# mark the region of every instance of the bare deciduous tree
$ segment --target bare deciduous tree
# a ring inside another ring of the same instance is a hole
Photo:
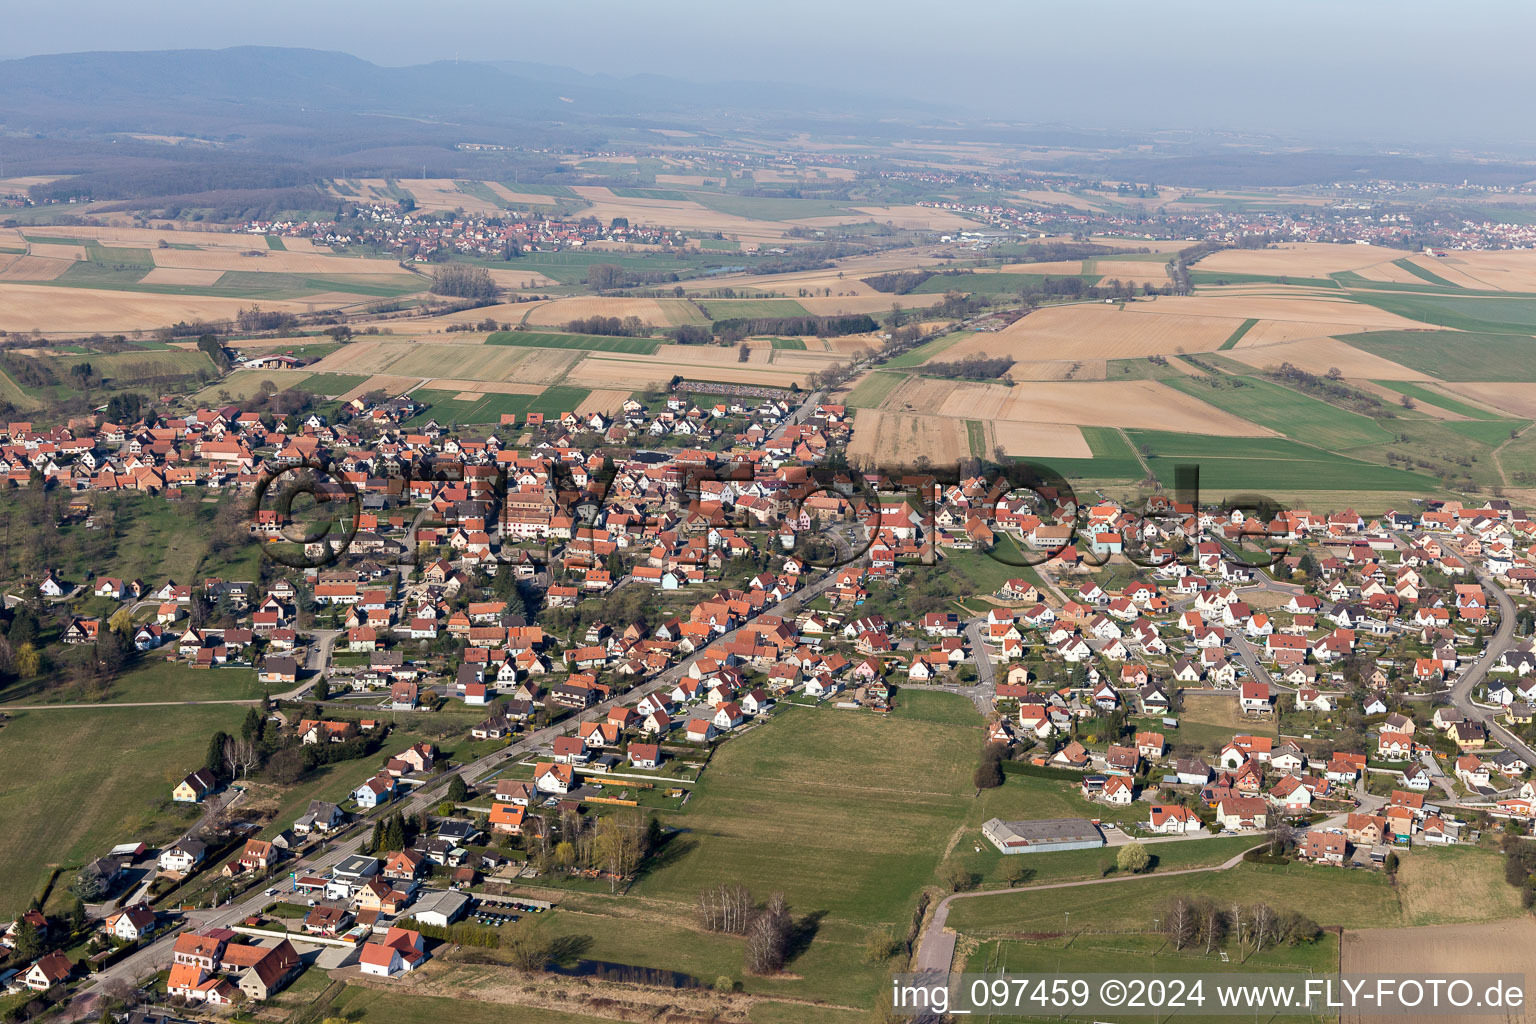
[[[769,974],[780,970],[785,963],[792,923],[787,902],[780,892],[771,897],[763,910],[755,915],[748,929],[745,950],[745,965],[747,970],[755,974]]]
[[[750,891],[740,884],[722,883],[700,891],[698,906],[701,925],[708,931],[736,934],[745,934],[752,918],[753,902]]]
[[[1195,908],[1186,898],[1179,896],[1172,901],[1165,915],[1165,924],[1167,935],[1174,944],[1176,950],[1180,950],[1192,940],[1198,929],[1198,922]]]

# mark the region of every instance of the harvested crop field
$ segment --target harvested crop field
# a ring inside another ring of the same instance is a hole
[[[527,355],[520,350],[480,345],[468,346],[408,346],[403,346],[397,359],[388,364],[390,374],[406,376],[429,377],[446,372],[470,380],[487,380],[526,379],[517,371]]]
[[[1315,337],[1326,337],[1353,332],[1357,329],[1344,323],[1322,323],[1299,321],[1260,320],[1244,334],[1235,347],[1241,348]]]
[[[1460,382],[1441,385],[1445,390],[1498,409],[1521,418],[1536,419],[1536,383],[1522,382]]]
[[[0,256],[0,281],[50,281],[56,279],[73,265],[73,261],[30,255],[16,255],[12,256]]]
[[[857,466],[903,464],[925,457],[936,465],[946,465],[971,455],[967,422],[961,419],[882,412],[878,410],[860,410],[856,415],[848,455],[850,462]]]
[[[141,284],[188,286],[210,286],[216,284],[223,275],[225,271],[156,266],[140,279]]]
[[[386,375],[373,375],[368,377],[360,384],[339,395],[340,400],[347,401],[373,391],[382,391],[393,397],[401,395],[419,382],[418,378]]]
[[[898,205],[894,206],[870,206],[857,208],[879,223],[890,224],[902,229],[936,231],[953,229],[961,231],[972,230],[978,226],[978,222],[946,210],[914,205]],[[858,218],[838,218],[839,222]],[[819,221],[826,218],[814,218]]]
[[[1047,307],[1029,314],[1000,332],[977,334],[948,350],[947,359],[958,360],[973,354],[1006,355],[1021,361],[1133,358],[1184,351],[1199,352],[1216,350],[1243,321],[1243,317],[1152,315],[1131,310],[1141,308],[1136,303],[1123,309],[1114,306],[1081,304]],[[1146,307],[1162,304],[1163,299]]]
[[[715,365],[670,361],[658,356],[637,356],[590,352],[568,372],[566,383],[597,389],[636,389],[642,387],[664,385],[676,374],[691,379],[759,385],[778,388],[787,388],[796,384],[804,386],[811,370],[782,369],[775,367],[734,363]]]
[[[1149,261],[1087,260],[1084,264],[1089,267],[1088,273],[1100,275],[1105,281],[1116,279],[1136,284],[1149,283],[1160,285],[1168,281],[1168,272],[1166,263]]]
[[[1064,380],[1105,380],[1107,372],[1107,362],[1103,359],[1084,360],[1053,360],[1018,362],[1008,371],[1008,375],[1016,381],[1029,380],[1041,381]]]
[[[539,206],[550,206],[556,203],[555,197],[548,195],[518,192],[494,181],[485,181],[484,185],[508,203]]]
[[[590,392],[574,411],[581,416],[597,412],[611,415],[619,412],[631,393],[629,390],[599,389]]]
[[[241,299],[168,295],[100,289],[72,288],[62,291],[57,285],[8,283],[0,285],[0,330],[21,331],[36,329],[46,333],[103,332],[154,329],[185,320],[229,320],[251,301]],[[313,302],[273,301],[262,303],[264,310],[304,312],[313,306]]]
[[[656,326],[677,326],[687,324],[704,324],[708,321],[690,301],[683,299],[632,298],[627,297],[576,297],[559,299],[540,304],[528,312],[527,323],[537,326],[562,327],[571,321],[596,316],[625,318],[637,317],[645,324]]]
[[[558,281],[536,271],[516,268],[508,269],[489,267],[485,268],[498,287],[511,290],[521,290],[550,288],[558,286]],[[480,307],[463,312],[479,313],[482,317],[488,315],[486,311],[489,307]]]
[[[594,205],[582,211],[583,216],[593,216],[604,222],[617,218],[626,218],[634,225],[658,225],[685,230],[713,232],[719,231],[732,235],[743,241],[775,242],[783,238],[785,232],[795,225],[788,222],[754,219],[710,209],[696,201],[617,196],[609,188],[597,186],[574,186],[573,191]],[[868,218],[859,215],[837,218],[842,222],[854,222]]]
[[[1011,456],[1092,459],[1093,452],[1077,426],[1069,424],[1047,423],[1029,423],[1017,421],[998,420],[987,423],[991,447],[1000,447]]]
[[[332,372],[409,377],[423,379],[436,377],[446,372],[469,381],[513,381],[523,384],[550,384],[575,362],[578,353],[555,350],[537,350],[479,344],[458,344],[362,341],[351,343],[310,367],[317,372]]]
[[[86,260],[88,255],[84,245],[73,245],[33,242],[28,245],[30,255],[48,259],[71,261]]]
[[[431,210],[451,210],[462,208],[469,213],[494,214],[501,212],[501,206],[468,192],[461,191],[454,179],[399,179],[397,184],[411,193],[420,207]]]
[[[1354,270],[1402,258],[1407,254],[1404,250],[1365,245],[1322,243],[1283,243],[1266,249],[1229,249],[1214,253],[1198,261],[1194,266],[1197,270],[1260,275],[1319,278],[1335,272]]]
[[[1345,974],[1380,974],[1382,964],[1391,963],[1394,974],[1454,976],[1475,973],[1528,973],[1532,948],[1536,948],[1536,920],[1526,916],[1491,923],[1444,925],[1426,927],[1347,930],[1343,934],[1340,953],[1341,969]],[[1466,1015],[1417,1014],[1411,1019],[1429,1024],[1468,1020]],[[1533,1020],[1528,1004],[1524,1012],[1512,1012],[1489,1018],[1500,1022]],[[1340,1024],[1368,1024],[1383,1017],[1344,1014]],[[1404,866],[1415,857],[1403,858]]]
[[[912,377],[881,404],[882,411],[1028,423],[1056,423],[1101,426],[1149,428],[1218,436],[1267,436],[1272,431],[1222,411],[1202,401],[1154,381],[1028,381],[1011,386]]]
[[[1474,289],[1493,288],[1512,291],[1536,292],[1536,252],[1528,250],[1507,251],[1457,252],[1441,258],[1417,255],[1412,262],[1453,283]]]
[[[1192,296],[1163,297],[1154,302],[1134,304],[1126,308],[1150,314],[1246,318],[1314,323],[1334,329],[1340,324],[1405,328],[1423,327],[1422,323],[1343,297],[1328,297],[1320,293],[1291,296],[1287,293],[1267,294],[1236,294],[1224,291],[1208,293],[1202,291]]]
[[[1424,380],[1428,375],[1329,337],[1314,337],[1308,339],[1256,346],[1242,344],[1222,354],[1259,369],[1277,368],[1283,363],[1288,362],[1310,373],[1324,375],[1336,367],[1344,376],[1383,380]]]
[[[449,390],[474,391],[483,394],[541,394],[545,389],[543,385],[510,381],[482,381],[454,378],[432,378],[431,386],[433,390]],[[416,382],[422,378],[397,378]]]

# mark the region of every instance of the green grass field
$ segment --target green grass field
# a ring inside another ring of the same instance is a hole
[[[968,331],[955,331],[932,341],[926,342],[882,364],[885,368],[903,368],[916,367],[941,354],[975,333]]]
[[[698,298],[695,303],[711,321],[715,321],[742,318],[761,319],[783,317],[807,317],[811,315],[797,300],[783,298],[745,299],[720,299]]]
[[[805,340],[801,338],[771,338],[771,347],[776,350],[789,350],[804,351],[808,349]]]
[[[1373,381],[1377,385],[1410,397],[1417,402],[1433,406],[1475,419],[1485,419],[1494,417],[1498,414],[1468,403],[1420,384],[1402,381]]]
[[[182,663],[167,661],[163,650],[149,653],[123,671],[112,683],[101,704],[156,702],[228,700],[255,700],[268,688],[259,683],[255,669],[234,667],[199,670]],[[0,711],[4,711],[5,703],[36,704],[60,704],[91,702],[66,687],[33,695],[16,695],[14,686],[10,694],[0,690]]]
[[[1257,319],[1251,318],[1246,320],[1220,345],[1218,350],[1226,350],[1234,348],[1240,341],[1257,323]]]
[[[1054,275],[1015,273],[960,273],[956,274],[937,274],[913,289],[909,294],[942,294],[952,290],[985,295],[1009,294],[1038,291],[1047,277],[1056,278],[1075,276],[1080,277],[1086,286],[1096,285],[1102,278],[1100,274]]]
[[[231,705],[168,708],[114,708],[20,712],[0,730],[0,776],[8,781],[0,791],[0,864],[0,917],[19,912],[39,889],[51,865],[77,865],[103,854],[116,843],[141,840],[154,846],[179,836],[196,817],[196,812],[169,804],[171,786],[189,772],[201,766],[211,732],[237,729],[247,708]],[[39,758],[47,758],[47,771],[39,771]]]
[[[1417,321],[1469,332],[1528,335],[1536,331],[1536,297],[1500,296],[1467,296],[1415,292],[1367,291],[1357,289],[1350,292],[1353,299]]]
[[[1425,268],[1419,266],[1407,258],[1392,261],[1394,265],[1429,283],[1447,287],[1458,288],[1459,286]]]
[[[1283,438],[1233,438],[1131,429],[1127,433],[1134,444],[1148,446],[1148,463],[1166,485],[1173,482],[1175,465],[1193,463],[1200,465],[1202,487],[1230,495],[1238,491],[1293,490],[1393,490],[1436,489],[1437,481],[1423,475],[1346,457]]]
[[[756,888],[783,891],[798,912],[823,911],[836,920],[867,924],[904,922],[918,890],[931,881],[948,836],[962,819],[978,738],[976,728],[930,721],[789,708],[773,722],[723,744],[696,788],[686,813],[674,820],[688,830],[679,840],[685,848],[643,877],[633,891],[641,897],[691,906],[701,885],[746,879]]]
[[[1397,888],[1381,873],[1326,869],[1304,864],[1276,865],[1241,864],[1231,870],[1194,876],[1138,879],[1127,882],[983,897],[956,901],[948,922],[960,932],[985,938],[1040,931],[1060,931],[1069,910],[1073,929],[1149,928],[1175,895],[1196,895],[1223,903],[1264,901],[1277,910],[1295,910],[1323,925],[1365,928],[1488,920],[1489,908],[1476,902],[1454,901],[1435,902],[1437,889],[1461,886],[1469,873],[1480,887],[1489,872],[1499,870],[1499,853],[1467,849],[1417,849],[1406,856],[1425,859],[1425,869],[1401,878]]]
[[[894,390],[908,378],[906,374],[877,371],[868,374],[851,390],[843,398],[844,404],[855,409],[871,409],[879,407]]]
[[[1169,378],[1163,382],[1169,386],[1251,422],[1267,427],[1301,442],[1336,451],[1388,442],[1393,435],[1369,418],[1340,409],[1301,393],[1256,377],[1239,377],[1245,386],[1234,387],[1231,380],[1221,378],[1223,386],[1212,388],[1194,378]]]
[[[969,452],[973,458],[984,459],[990,457],[986,437],[985,425],[982,421],[974,420],[967,420],[966,423]]]
[[[1199,270],[1197,266],[1190,269],[1189,274],[1192,285],[1243,284],[1265,283],[1270,284],[1287,284],[1312,287],[1341,288],[1340,282],[1329,278],[1314,278],[1272,275],[1222,272]]]
[[[1340,341],[1445,381],[1536,381],[1536,339],[1511,333],[1466,333],[1451,331],[1380,331],[1339,336]],[[1536,312],[1536,301],[1529,304]]]
[[[497,331],[488,336],[486,344],[521,347],[573,349],[589,351],[605,351],[647,355],[655,353],[664,340],[658,339],[620,337],[525,331]]]
[[[324,396],[339,396],[362,384],[369,378],[365,375],[359,375],[339,373],[315,373],[294,386],[300,390]]]

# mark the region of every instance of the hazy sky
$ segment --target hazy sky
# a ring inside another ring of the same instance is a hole
[[[1536,23],[1536,5],[1520,0],[1269,0],[1161,0],[1157,2],[984,0],[780,0],[757,5],[734,0],[465,0],[275,0],[229,5],[197,0],[154,0],[149,5],[93,0],[57,5],[0,3],[0,56],[73,50],[282,45],[344,50],[385,65],[454,58],[527,60],[619,74],[653,72],[691,79],[793,80],[962,105],[976,115],[1100,127],[1226,128],[1433,143],[1459,140],[1518,143],[1536,136],[1524,107],[1536,80],[1528,50]]]

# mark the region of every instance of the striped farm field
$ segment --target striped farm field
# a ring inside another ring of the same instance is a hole
[[[535,326],[560,328],[572,321],[596,316],[624,318],[635,317],[649,326],[705,325],[709,320],[690,300],[673,298],[634,298],[619,296],[583,296],[557,299],[540,304],[528,313],[526,323]]]
[[[659,339],[616,337],[555,333],[512,331],[497,331],[487,338],[488,345],[614,352],[643,355],[653,355],[664,342]]]
[[[1216,351],[1246,319],[1235,316],[1151,314],[1150,307],[1163,305],[1164,299],[1157,303],[1131,304],[1124,307],[1100,304],[1078,304],[1045,307],[1027,315],[1000,332],[974,334],[948,350],[945,359],[956,360],[975,354],[1010,357],[1022,361],[1077,359],[1110,359],[1143,357],[1148,355]]]
[[[743,318],[803,317],[809,315],[808,310],[795,299],[696,299],[698,306],[709,319],[714,321]]]

